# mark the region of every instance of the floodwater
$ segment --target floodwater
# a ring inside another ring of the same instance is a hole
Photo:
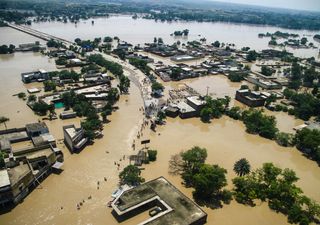
[[[153,42],[154,37],[159,37],[163,38],[164,42],[170,44],[179,40],[183,42],[195,40],[199,40],[204,37],[207,39],[207,43],[211,43],[217,40],[227,43],[233,43],[239,48],[247,46],[253,49],[259,50],[268,48],[269,39],[258,38],[258,33],[274,32],[278,30],[283,32],[298,33],[301,37],[304,35],[318,47],[320,44],[312,40],[313,36],[318,32],[299,30],[291,30],[268,26],[262,26],[239,24],[226,23],[190,22],[165,22],[143,19],[133,19],[127,15],[121,15],[117,16],[112,16],[108,18],[103,17],[94,19],[94,26],[91,22],[93,19],[81,21],[76,25],[73,23],[47,22],[39,23],[34,23],[30,26],[37,30],[72,41],[76,38],[87,39],[92,39],[96,37],[117,36],[122,40],[134,44],[141,44]],[[287,48],[286,50],[293,52],[298,56],[305,57],[318,56],[318,49],[298,49]],[[189,29],[189,36],[180,38],[170,36],[175,30]]]
[[[258,168],[265,162],[271,162],[282,168],[292,168],[300,179],[297,183],[307,195],[319,202],[320,198],[320,170],[317,164],[301,155],[295,148],[286,148],[278,146],[275,142],[254,135],[246,134],[244,125],[239,121],[235,121],[227,117],[213,120],[210,124],[204,124],[197,118],[182,120],[178,118],[167,120],[167,124],[158,128],[156,133],[148,130],[143,131],[143,137],[137,140],[136,135],[141,126],[143,115],[139,109],[142,104],[139,90],[133,84],[130,90],[130,95],[122,95],[117,105],[121,108],[108,118],[112,121],[105,125],[104,136],[78,154],[71,154],[62,143],[63,134],[62,125],[73,124],[79,126],[81,119],[45,121],[51,132],[58,141],[58,147],[62,149],[65,157],[64,170],[60,175],[53,174],[48,177],[18,205],[9,212],[0,216],[0,224],[8,225],[67,224],[118,224],[106,206],[112,192],[116,188],[118,181],[118,174],[121,169],[128,164],[127,156],[135,152],[130,148],[134,138],[137,143],[144,138],[150,138],[151,142],[150,147],[158,150],[158,161],[146,165],[142,175],[147,181],[163,175],[188,196],[192,198],[192,189],[187,189],[181,185],[181,178],[168,174],[168,161],[172,155],[197,145],[208,149],[208,163],[220,165],[228,170],[228,188],[231,188],[231,180],[235,175],[232,168],[235,161],[244,157],[248,159],[253,168]],[[23,85],[20,78],[20,73],[40,68],[51,70],[55,69],[54,61],[38,53],[16,53],[12,55],[0,56],[0,115],[11,118],[7,124],[9,128],[23,126],[27,123],[37,121],[38,117],[26,106],[24,101],[13,95],[30,87],[42,87],[37,83]],[[287,224],[286,217],[270,210],[266,203],[255,207],[244,206],[232,201],[231,205],[226,205],[221,209],[214,210],[204,207],[208,215],[208,224],[228,225],[235,224],[243,225],[270,224]],[[220,75],[176,82],[165,83],[167,89],[173,88],[179,84],[186,83],[203,94],[207,91],[205,86],[209,86],[209,92],[214,96],[222,97],[226,95],[234,96],[235,91],[242,84],[229,82],[227,78]],[[0,44],[11,42],[17,44],[38,40],[28,36],[14,31],[2,37],[1,27]],[[281,113],[277,114],[281,130],[286,131],[300,121]],[[56,32],[65,32],[67,36],[72,34],[71,24],[58,24],[54,23]],[[119,32],[123,29],[120,25],[129,19],[125,17],[112,17],[108,19],[96,19],[95,27],[101,22],[106,23],[119,18]],[[136,224],[147,215],[143,214],[137,217],[122,223],[123,225]],[[105,29],[106,35],[119,35],[121,39],[126,39],[118,34],[111,33],[117,30],[114,25],[110,30]],[[78,30],[85,35],[99,36],[99,32]],[[152,28],[149,37],[160,35],[156,28]],[[137,20],[132,23],[151,23],[153,21]],[[92,25],[79,23],[78,28],[87,27]],[[168,23],[156,23],[162,28]],[[77,205],[83,201],[81,208],[77,211]],[[45,30],[45,24],[36,24],[32,26],[42,26]],[[173,27],[166,30],[172,32],[177,28]],[[113,163],[120,163],[120,170]],[[249,29],[247,25],[243,28],[240,24],[240,29]],[[136,32],[132,32],[133,38],[137,36]],[[212,26],[223,26],[217,23]],[[62,31],[60,26],[66,26]],[[59,37],[59,33],[53,33]]]

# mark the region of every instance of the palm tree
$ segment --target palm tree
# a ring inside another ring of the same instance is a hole
[[[4,125],[7,130],[7,128],[6,121],[7,123],[10,119],[6,117],[2,116],[0,118],[0,124],[4,124]]]
[[[250,173],[250,169],[251,167],[247,159],[243,158],[241,159],[236,162],[235,161],[234,167],[233,169],[235,173],[239,176],[243,176]]]

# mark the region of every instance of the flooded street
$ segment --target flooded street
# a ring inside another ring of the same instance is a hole
[[[62,120],[46,121],[50,131],[57,140],[59,148],[63,151],[65,160],[62,174],[52,174],[48,177],[18,205],[9,212],[0,216],[0,225],[20,225],[101,224],[114,225],[118,224],[106,204],[110,199],[111,193],[116,189],[118,182],[118,173],[129,163],[126,157],[137,152],[131,149],[131,145],[143,121],[143,115],[139,109],[143,104],[139,89],[131,82],[130,95],[123,95],[118,103],[119,109],[107,118],[112,122],[105,124],[102,139],[97,139],[93,146],[88,146],[78,154],[71,154],[64,144],[62,126],[71,124],[80,125],[81,118]],[[151,139],[150,149],[158,149],[157,161],[145,166],[142,175],[147,181],[163,175],[186,195],[192,198],[192,189],[187,189],[181,185],[181,178],[168,174],[168,162],[171,156],[196,145],[207,148],[208,152],[207,163],[219,165],[228,170],[228,188],[231,189],[231,179],[236,176],[232,169],[234,162],[242,158],[247,158],[254,170],[266,162],[273,162],[277,167],[294,169],[300,179],[297,184],[310,197],[320,203],[320,168],[315,162],[308,159],[295,149],[281,147],[274,142],[245,132],[245,126],[239,121],[234,121],[226,116],[206,124],[202,123],[199,118],[185,119],[168,119],[165,126],[158,127],[157,132],[151,131],[147,128],[138,142],[143,139]],[[175,41],[170,35],[174,30],[189,28],[191,35],[189,39],[197,38],[197,34],[203,34],[209,41],[218,40],[233,42],[241,46],[251,46],[260,49],[266,47],[267,40],[258,39],[257,33],[280,30],[279,28],[215,23],[215,24],[201,23],[189,22],[157,23],[150,20],[133,20],[127,16],[107,18],[97,18],[93,27],[89,22],[77,24],[49,23],[32,24],[33,28],[71,40],[76,37],[89,38],[100,36],[118,36],[122,39],[136,44],[152,41],[154,36],[163,37],[165,42]],[[8,128],[21,127],[28,123],[37,121],[38,117],[26,106],[26,102],[13,95],[22,92],[28,93],[26,88],[39,87],[39,83],[24,85],[20,77],[20,73],[41,68],[50,71],[55,69],[54,60],[37,53],[16,53],[12,55],[0,55],[0,116],[9,117]],[[208,214],[208,224],[221,225],[276,225],[288,224],[285,216],[270,210],[266,203],[254,207],[244,206],[232,201],[230,205],[226,205],[221,209],[214,210],[202,207]],[[181,81],[164,83],[167,91],[185,83],[204,95],[208,89],[208,93],[214,97],[234,96],[241,83],[232,83],[225,76],[218,75]],[[0,44],[17,44],[36,41],[34,37],[6,28],[1,28]],[[284,113],[267,111],[267,115],[276,115],[279,131],[292,132],[292,127],[302,124],[302,122]],[[143,214],[120,224],[131,225],[139,223],[147,215]],[[80,202],[84,203],[78,211],[76,206]],[[120,171],[113,163],[120,163]],[[298,34],[306,31],[297,31]]]

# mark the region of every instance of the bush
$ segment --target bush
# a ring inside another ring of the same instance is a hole
[[[27,96],[26,95],[24,92],[20,92],[19,94],[18,92],[18,98],[23,99]]]
[[[293,135],[288,133],[281,132],[276,135],[276,142],[280,145],[286,147],[292,146],[293,144]]]
[[[149,161],[156,161],[157,157],[157,150],[148,150],[148,157]]]

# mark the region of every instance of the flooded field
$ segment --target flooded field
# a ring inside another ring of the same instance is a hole
[[[118,224],[106,204],[110,199],[110,195],[117,188],[119,171],[115,163],[120,163],[120,170],[128,164],[127,156],[136,152],[131,147],[143,120],[143,116],[139,108],[143,105],[138,88],[132,84],[129,95],[123,95],[118,103],[119,109],[108,118],[112,121],[104,126],[103,138],[95,141],[94,145],[86,147],[80,154],[71,154],[62,142],[63,136],[62,125],[73,124],[79,126],[81,119],[45,121],[50,131],[58,141],[58,147],[62,149],[65,160],[62,173],[58,175],[53,174],[48,177],[18,205],[9,212],[0,216],[0,225],[75,224],[106,224],[114,225]],[[197,145],[208,149],[208,163],[220,165],[228,170],[228,187],[231,188],[231,179],[236,176],[232,170],[235,161],[244,157],[248,159],[253,168],[258,168],[265,162],[271,162],[282,168],[292,168],[300,178],[298,184],[308,196],[320,202],[320,169],[316,163],[304,157],[294,148],[286,148],[278,146],[274,141],[267,140],[255,135],[246,134],[244,125],[239,121],[235,121],[227,117],[223,117],[212,121],[209,125],[202,123],[199,118],[183,120],[179,119],[168,119],[166,125],[158,128],[156,133],[148,130],[144,131],[141,139],[150,138],[151,142],[150,147],[158,150],[157,162],[146,165],[142,175],[146,180],[153,179],[160,176],[164,176],[188,196],[192,197],[192,189],[187,189],[181,185],[181,179],[168,174],[168,161],[172,155]],[[41,68],[48,70],[55,70],[54,61],[38,53],[16,53],[12,55],[0,56],[0,108],[1,116],[9,117],[8,128],[21,127],[27,123],[37,121],[38,117],[26,106],[24,101],[13,95],[32,87],[42,87],[39,83],[23,85],[20,78],[20,73]],[[94,28],[101,26],[101,30],[91,31],[91,23],[80,23],[77,28],[72,28],[73,24],[34,24],[33,27],[56,35],[68,38],[81,34],[84,39],[92,36],[119,35],[122,40],[132,36],[137,42],[150,41],[154,36],[167,35],[177,29],[185,28],[188,24],[180,23],[172,23],[177,25],[158,23],[158,28],[143,29],[148,34],[141,40],[141,33],[130,33],[133,29],[128,30],[126,26],[130,26],[131,18],[123,17],[112,17],[108,19],[101,18],[96,20]],[[230,205],[225,205],[222,209],[214,210],[203,207],[208,214],[208,224],[225,225],[288,224],[286,217],[270,210],[266,203],[253,208],[241,205],[233,201]],[[179,84],[186,83],[202,94],[206,94],[207,88],[209,93],[214,97],[234,96],[236,90],[240,87],[241,83],[232,83],[225,77],[220,75],[176,82],[166,83],[166,90],[177,87]],[[265,112],[277,116],[279,130],[290,132],[292,127],[298,125],[302,122],[284,113]],[[0,37],[0,44],[8,43],[11,39],[13,43],[36,41],[34,38],[23,39],[24,34],[13,32]],[[243,33],[245,41],[247,33],[243,32],[251,26],[225,25],[226,31]],[[143,214],[120,224],[127,225],[136,224],[147,215]],[[206,24],[190,23],[199,30],[194,31],[190,28],[191,32],[195,34],[205,29]],[[253,36],[262,31],[266,31],[265,27],[251,27],[255,31],[247,32]],[[150,27],[154,26],[155,21],[135,20],[131,23],[150,23]],[[111,21],[117,21],[118,26],[105,26]],[[83,205],[78,211],[76,206],[81,201]],[[208,29],[217,35],[221,35],[217,31]],[[212,40],[220,38],[212,34]],[[224,33],[231,39],[235,36]],[[128,36],[121,36],[122,31],[124,35],[126,30]],[[219,23],[211,26],[224,26]],[[166,36],[168,41],[173,38]],[[19,39],[15,38],[21,34]],[[64,36],[60,32],[65,32]]]
[[[39,23],[33,23],[31,28],[72,41],[76,38],[87,39],[92,39],[96,37],[117,36],[122,40],[126,41],[133,44],[141,44],[153,42],[154,37],[159,37],[163,38],[164,42],[170,44],[178,40],[182,42],[195,40],[199,40],[204,36],[209,44],[219,39],[220,42],[233,43],[239,48],[247,46],[257,50],[268,48],[269,38],[264,39],[258,38],[258,33],[274,32],[278,30],[283,32],[296,33],[301,36],[306,35],[309,40],[314,42],[312,38],[316,32],[300,30],[291,30],[274,27],[266,26],[247,25],[243,24],[196,22],[156,22],[153,20],[139,19],[135,20],[126,15],[120,15],[118,16],[112,16],[108,18],[98,18],[94,19],[94,25],[92,25],[91,20],[80,21],[77,25],[70,23],[51,22]],[[305,57],[318,56],[318,49],[296,49],[288,48],[285,50],[293,52],[296,56]],[[189,37],[177,38],[170,36],[175,30],[190,29]],[[319,43],[315,42],[315,46],[319,46]]]

